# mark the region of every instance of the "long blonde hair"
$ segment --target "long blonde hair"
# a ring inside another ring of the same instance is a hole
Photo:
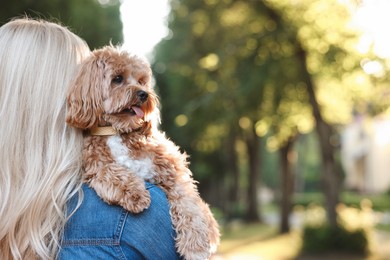
[[[8,22],[0,28],[0,259],[55,259],[66,220],[66,204],[70,197],[80,191],[81,185],[80,177],[82,141],[82,132],[69,127],[65,124],[66,109],[65,101],[67,89],[77,70],[78,64],[88,55],[89,50],[84,41],[64,27],[52,22],[22,18]]]

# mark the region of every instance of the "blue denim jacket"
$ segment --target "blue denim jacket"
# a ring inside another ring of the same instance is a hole
[[[81,206],[69,220],[65,227],[64,236],[59,254],[59,259],[69,260],[78,259],[171,259],[180,259],[175,248],[175,234],[172,224],[169,212],[169,205],[164,192],[159,188],[146,182],[146,186],[150,193],[152,201],[150,207],[140,214],[134,214],[130,213],[118,206],[108,205],[100,199],[93,189],[89,188],[87,185],[83,185],[84,198]],[[70,201],[69,209],[74,209],[77,202],[77,197]]]

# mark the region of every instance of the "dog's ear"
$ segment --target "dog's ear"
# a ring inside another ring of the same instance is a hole
[[[74,82],[69,89],[67,99],[67,113],[66,122],[72,126],[83,129],[88,129],[94,126],[96,126],[103,113],[103,99],[102,95],[104,90],[104,87],[107,83],[107,79],[105,71],[107,67],[104,61],[97,56],[93,54],[83,62]]]

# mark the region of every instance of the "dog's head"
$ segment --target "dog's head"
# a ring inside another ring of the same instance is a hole
[[[67,123],[75,127],[83,129],[88,129],[99,126],[105,126],[110,125],[120,133],[128,133],[134,131],[143,131],[147,134],[159,119],[158,99],[151,85],[151,81],[152,73],[149,64],[144,60],[112,46],[108,46],[101,49],[93,51],[91,56],[84,61],[74,83],[69,90],[67,101],[68,108],[67,117]]]

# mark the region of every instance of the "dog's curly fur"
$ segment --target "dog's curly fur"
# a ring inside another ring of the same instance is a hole
[[[148,63],[144,60],[112,46],[108,46],[101,49],[93,51],[91,56],[84,61],[74,83],[68,92],[68,106],[67,123],[72,126],[86,130],[84,142],[83,163],[85,172],[84,181],[94,188],[100,197],[109,204],[117,204],[134,213],[139,213],[148,207],[150,203],[150,196],[144,185],[145,180],[156,184],[166,192],[170,205],[170,211],[173,224],[177,234],[176,243],[178,252],[186,259],[207,259],[216,250],[220,236],[217,223],[208,206],[200,197],[188,166],[186,154],[180,152],[179,148],[162,133],[157,127],[159,121],[158,98],[151,85],[152,72]],[[113,136],[97,136],[88,134],[88,131],[101,126],[110,126],[118,132]]]

